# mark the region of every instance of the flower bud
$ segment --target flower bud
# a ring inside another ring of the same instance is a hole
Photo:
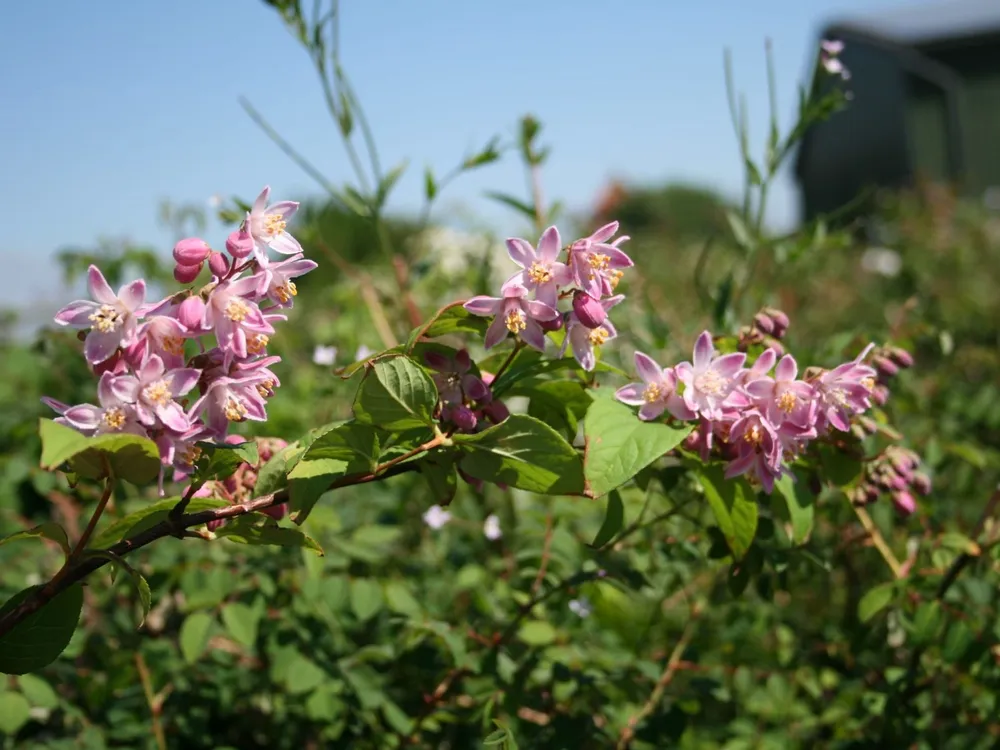
[[[858,424],[864,429],[867,434],[875,434],[878,430],[878,425],[876,421],[869,417],[865,416],[860,416],[858,419]]]
[[[890,394],[889,388],[884,385],[876,385],[872,392],[872,400],[877,404],[881,406],[886,403]]]
[[[462,377],[462,383],[466,396],[473,401],[484,402],[488,402],[492,400],[492,393],[489,387],[479,378],[470,374]]]
[[[549,321],[537,321],[542,329],[547,332],[551,332],[561,330],[564,324],[564,318],[561,314]]]
[[[173,256],[175,260],[179,265],[190,266],[198,266],[206,260],[211,252],[211,248],[203,239],[197,238],[187,238],[179,241],[173,248]]]
[[[762,311],[772,320],[774,327],[772,334],[775,338],[783,338],[790,324],[790,321],[786,313],[776,308],[767,307]]]
[[[889,347],[888,354],[892,361],[901,368],[908,368],[913,366],[914,360],[911,354],[905,350],[899,347]]]
[[[932,486],[929,476],[921,472],[915,472],[912,481],[912,486],[915,491],[922,495],[927,495],[931,492]]]
[[[226,519],[214,519],[207,522],[206,525],[207,529],[212,532],[216,531],[219,528],[226,522]]]
[[[96,376],[100,377],[105,372],[110,372],[113,374],[119,374],[115,371],[120,368],[124,372],[126,365],[123,361],[123,355],[121,349],[117,349],[109,358],[93,366],[93,371]]]
[[[764,342],[768,348],[775,350],[776,356],[781,358],[785,353],[784,346],[778,341],[776,337],[768,337]]]
[[[502,422],[510,416],[509,410],[502,401],[493,401],[484,407],[482,411],[488,420],[496,424]]]
[[[891,360],[882,356],[877,356],[873,358],[873,364],[878,371],[882,374],[889,377],[894,376],[899,373],[899,367]]]
[[[897,511],[901,514],[907,516],[913,513],[916,509],[916,502],[914,497],[907,491],[901,491],[892,493],[892,501]]]
[[[202,328],[206,309],[204,301],[197,295],[191,295],[179,305],[176,315],[179,322],[190,331],[198,331]]]
[[[145,361],[147,352],[148,341],[144,336],[136,340],[122,351],[122,357],[125,363],[134,370],[138,370]]]
[[[478,422],[476,415],[472,410],[463,405],[458,405],[450,408],[447,413],[447,418],[460,430],[464,432],[470,432],[474,430]]]
[[[881,492],[879,488],[873,485],[865,485],[865,498],[867,505],[875,502],[879,499]]]
[[[457,472],[461,478],[479,492],[482,492],[484,485],[483,481],[468,474],[460,468],[458,467]]]
[[[440,352],[428,351],[424,354],[424,361],[432,369],[442,372],[447,372],[450,364],[449,358]]]
[[[754,316],[754,324],[757,329],[767,334],[774,334],[775,328],[775,321],[762,310]]]
[[[220,278],[224,277],[228,273],[229,267],[229,260],[221,253],[213,251],[210,255],[208,261],[209,268],[214,275]]]
[[[226,241],[226,249],[235,259],[243,259],[249,256],[254,250],[254,241],[250,233],[245,229],[241,229],[233,232],[229,235]]]
[[[472,362],[468,350],[464,349],[459,349],[455,355],[455,362],[458,367],[460,372],[464,372],[470,369]]]
[[[287,503],[282,503],[277,505],[266,508],[262,510],[263,513],[276,520],[280,520],[286,516],[288,510]]]
[[[201,264],[195,265],[188,265],[178,264],[174,267],[173,274],[175,280],[182,284],[188,284],[193,282],[197,277],[201,270]]]
[[[573,310],[580,322],[588,328],[595,329],[601,326],[607,318],[607,312],[598,300],[595,299],[585,292],[578,290],[573,295],[572,305]]]

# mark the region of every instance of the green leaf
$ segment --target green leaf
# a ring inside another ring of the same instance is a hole
[[[0,637],[0,672],[10,674],[22,674],[39,670],[54,661],[68,645],[78,623],[83,604],[83,587],[78,583],[63,591],[42,607],[25,618],[8,633]],[[18,592],[0,608],[0,616],[10,611],[40,586],[36,586]]]
[[[351,609],[360,621],[366,621],[379,612],[383,606],[383,597],[381,589],[377,581],[367,578],[357,578],[350,581],[349,594]]]
[[[723,467],[717,465],[703,466],[699,474],[699,479],[705,491],[705,496],[709,503],[718,524],[736,560],[741,559],[750,547],[756,531],[758,519],[758,508],[753,492],[745,480],[741,478],[725,479]]]
[[[547,645],[555,641],[557,634],[555,628],[549,623],[545,621],[529,621],[522,625],[518,632],[519,639],[531,646],[542,646]]]
[[[731,210],[727,210],[725,216],[729,224],[735,240],[740,247],[748,250],[753,248],[754,244],[753,238],[743,219],[736,212]]]
[[[73,472],[80,476],[92,479],[105,478],[109,467],[115,476],[135,484],[148,483],[158,476],[160,465],[158,449],[152,440],[137,435],[116,433],[86,437],[75,430],[48,419],[39,419],[39,431],[42,443],[41,467],[50,470],[55,470],[68,463]]]
[[[59,696],[47,681],[33,674],[27,674],[18,677],[18,686],[20,690],[32,706],[51,710],[59,705]]]
[[[396,356],[375,362],[368,371],[359,389],[354,405],[354,412],[359,422],[376,425],[391,430],[399,430],[432,425],[432,416],[438,397],[436,386],[426,370],[406,356]]]
[[[437,311],[432,318],[421,326],[411,331],[404,349],[407,354],[412,353],[418,342],[422,339],[431,339],[459,333],[467,333],[479,336],[484,335],[490,321],[487,317],[473,315],[462,306],[463,302],[459,301],[445,306]]]
[[[230,477],[237,469],[241,463],[246,463],[253,467],[257,465],[259,459],[256,441],[248,440],[243,443],[234,445],[200,442],[196,444],[202,452],[196,464],[197,469],[193,479],[198,483],[203,483],[210,480],[221,480]]]
[[[434,199],[437,193],[438,187],[432,171],[430,167],[425,167],[424,178],[425,200],[430,201]]]
[[[858,607],[858,616],[861,622],[868,622],[879,612],[891,603],[895,594],[895,586],[893,582],[889,582],[878,585],[866,592],[859,602]]]
[[[939,542],[942,547],[964,553],[970,556],[975,557],[979,556],[982,552],[981,546],[965,535],[958,532],[948,532],[941,535]],[[4,543],[0,540],[0,544]]]
[[[495,191],[485,191],[486,196],[513,209],[527,218],[533,221],[535,220],[535,208],[511,195]]]
[[[433,498],[436,503],[443,506],[448,505],[454,497],[457,490],[457,476],[456,465],[459,457],[453,452],[435,452],[423,457],[419,463],[420,471],[427,481]]]
[[[19,539],[42,538],[56,542],[61,548],[68,558],[71,550],[65,531],[61,526],[52,522],[47,522],[28,530],[21,531],[0,539],[0,546]]]
[[[419,618],[423,616],[423,608],[412,594],[404,581],[393,580],[386,582],[384,589],[384,596],[388,608],[394,612],[413,618]]]
[[[285,547],[306,549],[322,556],[323,551],[320,545],[311,537],[296,529],[279,527],[273,519],[259,520],[246,515],[232,520],[215,531],[217,537],[224,538],[237,543],[251,545],[271,545]]]
[[[640,421],[630,408],[610,399],[601,399],[594,402],[586,413],[584,424],[585,447],[584,470],[586,481],[586,494],[591,497],[599,497],[627,482],[648,465],[681,443],[691,432],[691,426],[676,427]]]
[[[99,549],[112,546],[127,536],[134,530],[141,531],[165,519],[170,510],[179,502],[180,497],[173,497],[148,505],[116,521],[94,536],[88,545],[88,549]],[[216,498],[192,498],[187,507],[187,512],[194,512],[211,509],[225,507],[229,505],[226,501]]]
[[[221,609],[220,617],[228,633],[235,641],[248,648],[252,649],[256,643],[257,637],[259,617],[258,611],[241,602],[232,602]]]
[[[949,663],[958,662],[965,654],[975,638],[975,634],[965,622],[958,620],[951,623],[944,640],[944,644],[942,648],[942,658]]]
[[[314,690],[330,678],[328,674],[314,662],[299,654],[289,666],[285,682],[288,692],[294,695],[307,693]]]
[[[497,425],[473,435],[456,435],[451,439],[467,452],[461,460],[461,468],[471,476],[491,482],[500,482],[516,488],[547,494],[579,494],[583,488],[582,462],[577,451],[549,426],[530,416],[516,414]]]
[[[151,608],[151,592],[148,583],[144,577],[121,557],[107,550],[88,550],[87,555],[106,559],[117,569],[125,571],[131,579],[135,588],[141,610],[141,615],[137,627],[141,627]]]
[[[836,486],[843,487],[850,485],[860,476],[863,470],[863,464],[860,459],[832,446],[820,445],[819,450],[820,457],[825,476],[830,481]]]
[[[791,538],[794,544],[802,544],[808,539],[813,527],[814,517],[814,499],[801,477],[796,481],[788,474],[775,481],[775,488],[785,501],[792,528]]]
[[[196,662],[201,656],[207,645],[214,622],[212,616],[205,612],[195,612],[187,617],[182,624],[179,633],[179,644],[184,661],[189,664]]]
[[[5,691],[0,693],[0,733],[13,736],[29,721],[31,707],[27,699],[19,693]]]
[[[317,501],[336,479],[350,474],[372,472],[377,465],[380,442],[376,428],[353,420],[339,425],[325,432],[314,440],[288,474],[290,502],[294,523],[301,524],[306,519]]]
[[[543,382],[526,389],[514,388],[509,392],[511,396],[527,396],[530,400],[528,407],[528,414],[565,433],[571,439],[577,435],[579,420],[583,418],[593,400],[582,383],[574,381],[557,381]]]
[[[375,201],[378,206],[383,206],[393,188],[408,166],[408,162],[405,160],[385,174],[377,187],[377,191]]]
[[[623,525],[624,515],[624,510],[622,501],[619,493],[613,490],[609,495],[605,518],[601,527],[591,545],[593,548],[599,548],[605,546],[616,535]]]

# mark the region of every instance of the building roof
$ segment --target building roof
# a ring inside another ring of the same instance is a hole
[[[1000,0],[939,0],[929,3],[907,4],[879,14],[845,17],[827,25],[827,33],[833,36],[839,33],[857,33],[869,36],[876,36],[897,44],[917,45],[971,37],[1000,32]]]

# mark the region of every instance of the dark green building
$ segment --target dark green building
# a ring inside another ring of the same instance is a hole
[[[806,220],[832,212],[854,199],[866,187],[903,187],[921,178],[955,184],[963,194],[979,197],[1000,195],[1000,0],[941,0],[935,5],[918,5],[889,14],[833,23],[825,28],[821,38],[841,40],[845,45],[840,57],[852,76],[844,85],[854,94],[848,108],[810,129],[799,147],[795,166],[796,178],[801,190],[803,215]]]

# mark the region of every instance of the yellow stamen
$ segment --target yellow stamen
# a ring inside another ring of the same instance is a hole
[[[622,278],[624,274],[622,270],[613,269],[608,272],[608,279],[612,290],[616,289]]]
[[[588,254],[588,262],[591,268],[600,271],[608,270],[610,265],[610,256],[603,254],[593,252]]]
[[[876,382],[873,377],[866,377],[862,379],[861,383],[867,390],[871,391],[875,386]]]
[[[643,392],[643,398],[648,403],[652,403],[658,401],[662,395],[663,389],[659,383],[649,383]]]
[[[250,306],[242,299],[234,297],[228,301],[224,310],[224,315],[231,321],[239,323],[243,322],[249,315],[251,310]]]
[[[281,214],[273,213],[275,214],[269,214],[264,217],[264,233],[271,237],[282,234],[286,230],[287,223],[283,218]]]
[[[146,401],[154,404],[158,406],[164,406],[171,401],[172,395],[168,383],[161,379],[150,384],[143,389],[143,397]]]
[[[102,333],[108,333],[117,330],[123,325],[124,321],[123,317],[117,309],[110,305],[101,305],[99,309],[88,317],[93,323],[92,327]]]
[[[297,288],[293,281],[288,280],[283,284],[275,287],[274,292],[281,304],[287,303],[292,297],[297,295]]]
[[[526,322],[524,312],[517,308],[513,308],[507,312],[505,319],[505,323],[508,330],[515,334],[526,329]]]
[[[243,403],[234,396],[229,396],[224,407],[224,414],[229,421],[243,421],[247,413],[247,409]]]
[[[267,335],[258,333],[250,336],[247,340],[247,351],[251,354],[261,354],[265,349],[269,342],[269,338]]]
[[[743,438],[746,442],[756,447],[760,447],[763,441],[763,432],[760,426],[756,424],[754,424],[744,433]]]
[[[784,391],[778,398],[776,402],[779,409],[786,413],[790,413],[795,408],[797,401],[795,394],[789,391]]]
[[[609,333],[603,326],[590,331],[588,337],[589,340],[592,345],[597,346],[603,345],[609,337]]]
[[[125,424],[126,420],[126,416],[124,410],[119,407],[111,407],[105,411],[101,418],[103,423],[108,429],[115,430],[121,430]]]
[[[180,462],[189,466],[193,466],[198,461],[202,454],[202,449],[195,445],[192,445],[185,448],[183,452],[180,455]]]
[[[695,389],[705,394],[718,396],[722,394],[728,382],[728,380],[713,370],[708,370],[695,377],[694,384]]]
[[[161,343],[164,350],[168,353],[174,355],[183,355],[184,351],[184,339],[177,336],[164,336]]]
[[[256,385],[256,390],[262,398],[268,398],[273,395],[273,389],[276,381],[269,379]]]
[[[528,278],[536,284],[543,284],[552,281],[553,276],[549,268],[536,261],[531,266],[528,271]]]

